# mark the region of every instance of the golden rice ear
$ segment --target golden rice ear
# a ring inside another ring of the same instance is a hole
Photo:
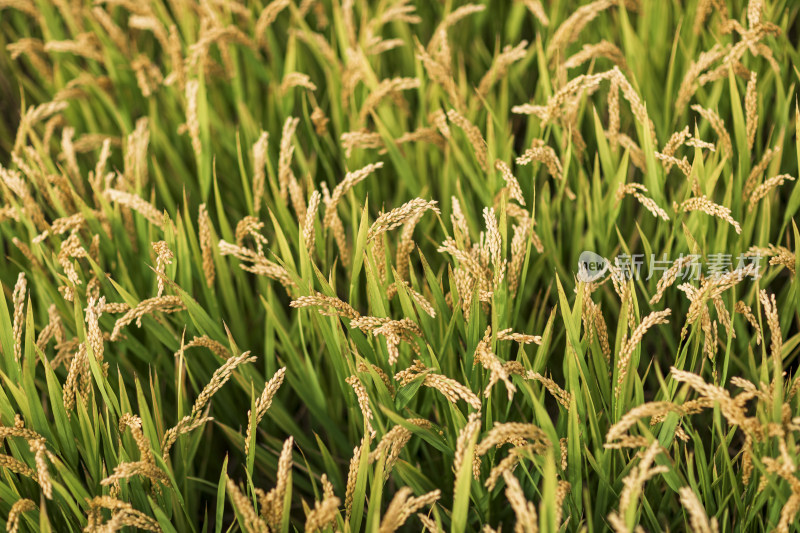
[[[773,250],[772,256],[769,263],[771,265],[781,265],[788,269],[793,275],[795,272],[795,253],[787,248],[782,246],[778,246],[770,245],[771,250]]]
[[[193,347],[204,347],[223,359],[227,359],[231,357],[231,354],[228,348],[221,343],[205,335],[200,336],[196,336],[189,342],[183,345],[179,351],[175,352],[174,356],[176,357],[186,350]]]
[[[419,88],[421,84],[420,78],[399,77],[395,78],[381,80],[376,87],[372,90],[359,111],[359,122],[363,124],[374,109],[388,96],[395,95],[401,91]]]
[[[674,261],[670,268],[666,270],[662,276],[658,281],[657,285],[656,292],[649,302],[651,306],[659,302],[668,288],[673,285],[680,273],[690,264],[697,260],[696,256],[690,254],[682,257]]]
[[[256,411],[254,423],[256,427],[271,405],[274,397],[284,380],[286,368],[282,366],[265,385],[264,389],[259,397],[256,399],[255,404]],[[245,437],[245,455],[249,455],[249,451],[251,435],[254,430],[251,418],[251,413],[248,409],[248,424]]]
[[[665,154],[659,152],[655,152],[655,157],[661,161],[666,171],[674,165],[678,166],[683,174],[688,177],[691,173],[691,166],[685,156],[681,159]]]
[[[173,313],[185,310],[186,308],[180,297],[176,295],[168,295],[164,296],[156,297],[141,301],[136,307],[129,310],[120,318],[116,322],[110,340],[115,341],[120,338],[122,329],[135,321],[140,328],[141,324],[141,319],[146,315],[158,312],[169,313]]]
[[[347,303],[335,297],[329,297],[317,292],[313,295],[299,297],[292,301],[289,305],[294,308],[315,307],[330,308],[339,316],[345,317],[353,320],[361,318],[361,314]],[[328,314],[327,312],[323,313],[323,308],[319,311],[323,314]]]
[[[759,298],[770,332],[770,352],[774,362],[779,365],[783,359],[782,352],[782,348],[783,342],[775,294],[768,294],[763,288],[759,293]]]
[[[674,107],[677,113],[683,113],[692,97],[695,93],[697,89],[697,83],[698,77],[712,65],[725,55],[725,50],[718,43],[709,50],[701,53],[696,60],[694,60],[686,71],[678,91],[678,95]],[[712,0],[701,0],[701,3],[707,3]],[[701,11],[698,7],[698,13]]]
[[[288,117],[284,123],[281,137],[279,153],[278,177],[280,194],[285,203],[288,198],[290,180],[294,177],[291,168],[291,164],[294,151],[294,147],[292,139],[299,123],[299,118]]]
[[[629,369],[629,362],[635,348],[641,341],[645,333],[652,327],[656,325],[669,323],[667,317],[671,316],[671,309],[664,309],[666,310],[652,312],[643,319],[623,345],[618,358],[617,368],[618,370],[618,378],[615,390],[615,396],[619,396],[623,384],[627,376]]]
[[[466,459],[467,449],[471,441],[480,430],[481,424],[480,413],[471,413],[465,425],[459,432],[457,440],[452,471],[457,474],[460,470],[462,465]],[[473,451],[473,475],[475,479],[479,479],[480,475],[480,458],[478,454]]]
[[[527,500],[519,482],[508,470],[502,473],[506,486],[505,495],[515,514],[516,520],[516,527],[518,531],[528,531],[533,532],[538,530],[538,516],[535,505]]]
[[[641,125],[647,128],[652,140],[656,140],[655,126],[648,114],[644,103],[634,88],[622,72],[618,66],[614,66],[607,74],[609,78],[615,80],[618,84],[623,97],[628,101],[634,116]]]
[[[255,361],[256,357],[250,355],[250,352],[244,352],[240,355],[229,357],[214,373],[211,379],[198,396],[194,403],[190,414],[185,416],[174,426],[166,431],[161,442],[162,456],[165,461],[169,455],[169,451],[179,436],[190,432],[201,426],[213,418],[204,415],[208,410],[208,405],[213,395],[224,385],[228,382],[233,372],[238,366]]]
[[[392,299],[397,293],[401,285],[415,303],[416,302],[420,309],[431,317],[436,318],[436,311],[433,305],[424,295],[413,289],[409,283],[405,281],[400,277],[398,272],[395,271],[395,283],[387,288],[387,298]]]
[[[92,350],[92,356],[98,361],[103,361],[104,351],[104,338],[99,323],[99,319],[102,314],[105,307],[105,297],[101,297],[100,299],[90,298],[85,312],[85,316],[87,325],[86,339],[88,344]]]
[[[610,60],[623,70],[628,71],[627,64],[623,52],[614,44],[604,39],[597,43],[584,45],[581,50],[570,57],[562,64],[563,68],[570,69],[575,68],[593,59],[601,58],[605,58]],[[616,81],[612,81],[613,86]]]
[[[173,253],[169,248],[165,241],[158,241],[151,244],[157,255],[156,262],[156,269],[158,288],[157,297],[162,297],[165,287],[164,279],[166,274],[166,265],[171,264],[174,257]]]
[[[133,210],[137,212],[143,216],[153,225],[163,229],[165,225],[166,214],[161,212],[151,204],[140,197],[130,193],[115,189],[107,188],[104,193],[108,200]]]
[[[325,496],[321,502],[315,502],[314,508],[307,516],[305,524],[305,531],[311,532],[320,531],[327,527],[335,521],[338,514],[338,510],[340,503],[339,497],[331,496]]]
[[[623,527],[622,531],[627,531],[627,527],[625,527],[624,517],[628,514],[628,509],[633,505],[637,505],[637,501],[645,483],[657,475],[667,472],[668,468],[665,466],[652,466],[656,456],[665,451],[656,439],[648,447],[641,456],[639,463],[631,469],[627,476],[623,480],[623,488],[620,496],[619,509],[618,513],[614,512],[608,518],[619,532],[619,526]]]
[[[317,86],[312,82],[310,76],[304,73],[298,72],[290,72],[285,74],[280,87],[280,92],[284,94],[288,93],[292,88],[301,87],[313,92],[317,90]]]
[[[15,361],[19,362],[22,356],[22,334],[24,319],[24,307],[27,296],[27,281],[24,272],[19,272],[12,294],[13,310],[13,319],[12,332],[14,351],[14,357]]]
[[[488,338],[486,336],[479,342],[474,355],[475,364],[481,364],[484,368],[490,372],[490,378],[484,392],[484,397],[489,398],[493,387],[499,381],[503,381],[506,389],[509,402],[513,399],[516,388],[512,382],[509,374],[503,363],[491,349],[490,344],[491,337],[489,328],[487,331]]]
[[[761,176],[766,170],[772,160],[780,151],[780,146],[775,146],[777,147],[767,149],[762,156],[761,160],[755,165],[753,167],[747,178],[743,187],[742,196],[743,200],[749,200],[752,196],[753,191],[756,187],[757,183]]]
[[[695,110],[698,114],[708,122],[714,130],[718,137],[724,153],[729,157],[731,157],[733,153],[733,147],[730,135],[726,127],[723,119],[714,111],[696,104],[691,106],[691,109]]]
[[[400,226],[411,220],[416,218],[426,211],[431,210],[438,214],[440,211],[436,206],[438,202],[434,201],[428,201],[421,198],[416,198],[386,213],[382,213],[370,227],[367,236],[367,240],[371,241],[377,238],[384,233]]]
[[[748,150],[752,150],[754,144],[756,131],[758,125],[757,102],[758,98],[757,89],[757,73],[752,71],[746,87],[745,100],[746,126],[747,144]]]
[[[596,0],[588,4],[582,6],[577,9],[565,20],[559,25],[549,42],[546,51],[548,59],[555,60],[559,56],[563,56],[563,52],[568,45],[576,41],[583,29],[603,11],[615,5],[617,3],[606,0]]]
[[[248,531],[269,531],[266,522],[255,510],[252,502],[239,488],[231,478],[227,478],[227,493],[232,502],[235,509],[243,518]]]
[[[357,376],[350,376],[345,380],[353,389],[356,395],[359,407],[362,413],[364,420],[364,432],[370,434],[370,438],[375,438],[377,433],[372,426],[373,414],[369,404],[369,397],[363,385]]]
[[[254,144],[252,149],[253,165],[253,178],[252,182],[253,196],[253,213],[257,216],[261,209],[265,190],[267,153],[269,135],[267,131],[262,131],[258,140]]]
[[[407,487],[402,487],[395,494],[381,520],[379,531],[383,533],[392,533],[398,530],[402,526],[410,516],[423,507],[433,505],[441,497],[441,491],[437,489],[422,495],[418,497],[414,497],[411,488]]]
[[[289,436],[284,442],[278,461],[278,466],[277,479],[275,487],[267,493],[259,497],[259,501],[262,508],[260,513],[266,520],[270,527],[276,530],[279,529],[282,522],[284,501],[290,484],[292,466],[293,462],[292,457],[292,452],[294,444],[293,437]]]
[[[185,89],[186,109],[186,126],[190,136],[191,142],[196,158],[200,158],[202,151],[202,144],[200,138],[200,126],[198,114],[198,102],[199,84],[198,80],[194,79],[187,82]]]
[[[488,171],[487,152],[487,145],[479,129],[463,115],[455,109],[451,109],[446,113],[449,120],[464,131],[467,137],[468,141],[472,147],[479,164],[484,171]]]
[[[264,8],[259,15],[255,25],[255,34],[259,39],[258,43],[263,46],[267,46],[266,33],[267,35],[267,30],[274,22],[280,13],[291,4],[291,0],[271,0]]]
[[[209,288],[213,287],[216,273],[213,255],[212,230],[211,223],[205,203],[199,206],[198,219],[199,238],[201,250],[202,262],[202,267],[207,286]]]
[[[359,361],[357,368],[359,372],[364,373],[369,372],[369,368],[377,374],[392,396],[394,396],[395,392],[394,386],[390,378],[382,368],[374,364],[370,364],[369,367],[363,361]]]
[[[507,164],[500,160],[496,160],[494,165],[496,170],[500,171],[506,183],[509,193],[509,197],[519,203],[520,205],[525,206],[525,200],[522,194],[522,191],[518,181]]]
[[[97,496],[88,501],[89,506],[88,517],[88,529],[92,531],[99,530],[105,525],[111,525],[111,527],[131,527],[139,530],[156,532],[162,530],[156,520],[133,508],[131,504],[120,500],[114,496],[106,495],[101,496]],[[103,508],[111,512],[110,519],[104,524]]]
[[[543,385],[556,400],[561,405],[566,409],[570,409],[570,404],[572,399],[571,394],[562,388],[553,380],[544,376],[537,372],[529,371],[524,376],[527,380],[537,381]]]
[[[415,215],[411,216],[403,225],[398,243],[396,248],[395,273],[395,280],[405,283],[404,280],[409,279],[411,255],[416,245],[414,238],[414,231],[416,226],[424,214],[424,211],[418,211]],[[435,316],[435,312],[431,314],[431,308],[425,307],[421,300],[417,300],[431,316]],[[406,287],[411,290],[410,286],[406,283]],[[393,291],[391,286],[388,291]],[[412,289],[412,295],[414,294]]]
[[[540,0],[523,0],[523,2],[527,8],[542,25],[546,27],[549,26],[550,22],[548,17]]]
[[[548,438],[545,432],[535,425],[527,423],[507,422],[508,423],[495,422],[493,427],[475,448],[475,453],[481,456],[485,455],[493,449],[498,448],[505,444],[511,443],[516,447],[531,446],[535,447],[540,454],[551,446]]]
[[[417,358],[410,367],[396,373],[394,379],[404,386],[420,376],[424,376],[423,385],[437,390],[444,395],[446,399],[452,403],[457,403],[459,399],[463,400],[477,411],[481,411],[481,399],[467,387],[455,380],[440,374],[435,373],[425,367],[425,365]]]
[[[517,46],[506,45],[502,51],[493,62],[490,68],[481,79],[478,85],[477,91],[479,95],[485,97],[496,82],[506,77],[509,67],[514,63],[523,59],[527,54],[528,41],[522,40]]]
[[[342,148],[344,148],[346,157],[350,158],[354,149],[380,149],[381,153],[385,152],[383,138],[381,134],[376,132],[370,132],[364,128],[360,130],[343,133],[340,137],[340,141]]]
[[[551,147],[543,145],[534,145],[532,148],[525,150],[522,156],[517,157],[516,162],[519,165],[525,165],[533,161],[538,161],[545,164],[551,177],[558,180],[563,179],[563,169],[561,163],[556,154],[555,150]]]
[[[326,201],[326,208],[323,221],[323,225],[326,229],[332,227],[333,221],[338,203],[345,194],[356,185],[365,179],[377,170],[383,167],[383,162],[376,162],[368,165],[356,171],[348,172],[342,182],[337,185],[330,196],[330,199]],[[323,188],[323,197],[327,189]]]
[[[670,218],[666,211],[659,206],[652,198],[645,196],[641,192],[648,192],[647,188],[643,185],[639,183],[632,183],[626,184],[622,183],[617,193],[617,198],[622,199],[626,195],[630,195],[637,199],[653,216],[668,221]]]
[[[765,197],[774,189],[782,185],[787,181],[793,181],[796,179],[788,174],[782,174],[770,178],[753,190],[748,203],[748,212],[752,211],[758,202]]]
[[[524,263],[527,247],[528,237],[532,230],[529,222],[513,226],[513,235],[511,245],[511,258],[508,269],[508,287],[510,293],[515,294],[519,287],[521,273]],[[541,253],[542,249],[536,246],[536,241],[534,241],[534,247]]]
[[[302,233],[304,242],[310,257],[313,253],[315,242],[315,223],[317,214],[321,200],[321,196],[320,192],[315,190],[311,195],[303,224],[303,229]]]
[[[511,475],[519,463],[523,452],[533,453],[533,447],[529,445],[524,446],[516,446],[510,450],[508,455],[499,461],[491,470],[484,484],[490,490],[494,490],[498,481],[507,472]]]
[[[403,342],[410,346],[414,353],[419,355],[419,350],[415,339],[423,335],[418,325],[408,318],[404,318],[400,320],[392,320],[388,318],[374,317],[365,316],[353,319],[350,323],[351,328],[359,328],[365,333],[371,331],[374,336],[383,335],[386,339],[387,349],[389,356],[388,362],[391,366],[396,362],[399,356],[399,344]]]
[[[483,211],[483,216],[486,227],[486,246],[490,255],[491,263],[496,267],[501,264],[502,245],[502,241],[499,229],[498,221],[494,209],[486,206]]]
[[[349,520],[352,512],[353,502],[358,474],[360,457],[366,446],[368,451],[371,441],[370,433],[365,433],[361,440],[360,445],[354,448],[352,457],[349,464],[346,486],[346,494],[344,503],[346,520]]]
[[[699,211],[718,218],[732,225],[737,234],[741,233],[741,227],[737,221],[732,217],[730,209],[724,206],[715,203],[705,196],[699,196],[690,198],[675,206],[676,211],[685,212]]]
[[[316,134],[321,137],[327,135],[327,129],[329,121],[324,112],[319,106],[316,106],[310,116],[310,118],[315,128]]]
[[[19,521],[22,514],[36,509],[36,504],[31,500],[26,498],[22,498],[13,503],[9,512],[6,525],[7,531],[10,533],[17,533],[19,530]]]

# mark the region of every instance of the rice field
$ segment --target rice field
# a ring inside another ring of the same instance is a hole
[[[800,530],[800,364],[800,301],[798,231],[800,4],[791,0],[438,0],[0,0],[0,519],[8,532],[370,532],[791,532]]]

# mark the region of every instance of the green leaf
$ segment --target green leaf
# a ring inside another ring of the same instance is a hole
[[[217,489],[215,511],[215,533],[221,533],[223,524],[225,498],[228,476],[227,477],[228,455],[226,454],[222,467],[218,484],[217,485]]]

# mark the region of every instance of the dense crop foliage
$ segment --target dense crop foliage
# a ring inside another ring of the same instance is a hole
[[[431,2],[403,0],[0,0],[0,516],[9,531],[113,531],[125,528],[165,532],[410,531],[796,531],[800,499],[800,428],[798,234],[800,134],[796,93],[800,4],[789,0],[650,0]]]

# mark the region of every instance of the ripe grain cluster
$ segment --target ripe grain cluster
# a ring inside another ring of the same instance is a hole
[[[7,531],[308,532],[479,531],[487,532],[798,531],[800,504],[800,373],[800,295],[797,215],[800,209],[800,110],[797,103],[800,5],[791,0],[535,0],[431,2],[404,0],[0,0],[0,519]],[[587,250],[609,261],[591,280],[578,265]]]

